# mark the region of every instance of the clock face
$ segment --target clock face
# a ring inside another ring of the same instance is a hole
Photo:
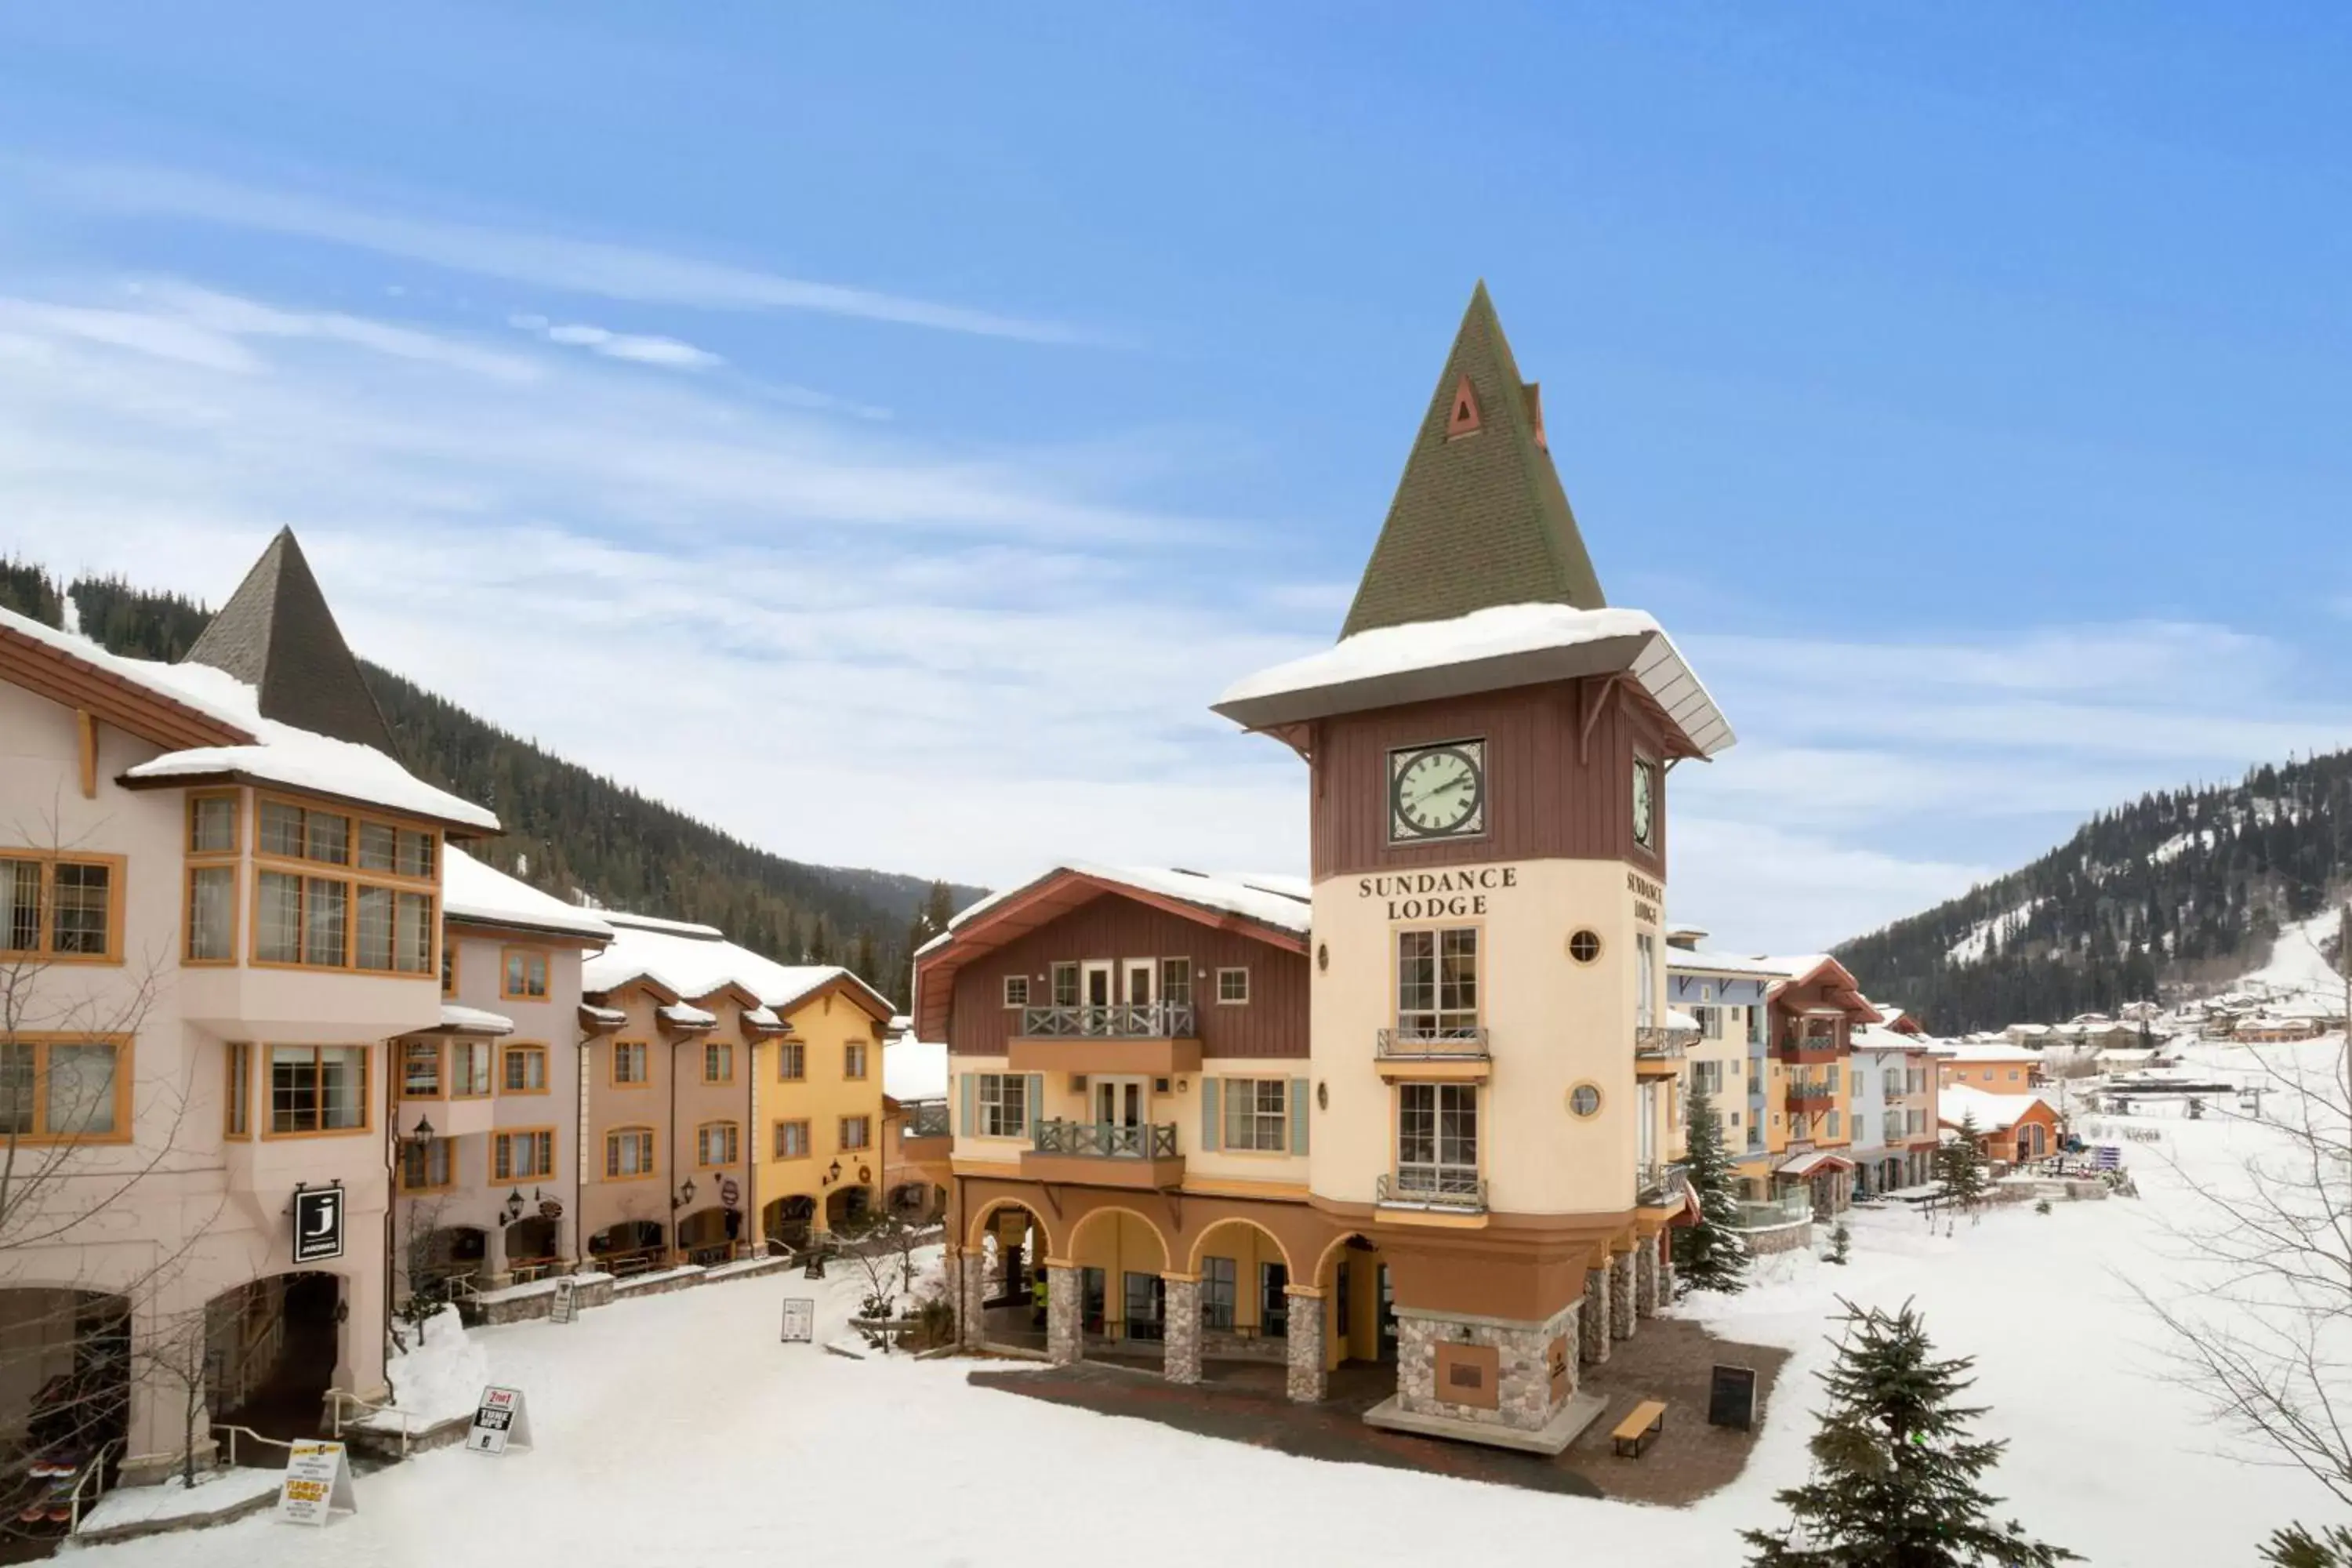
[[[1655,771],[1654,765],[1645,760],[1637,759],[1633,764],[1633,826],[1635,842],[1646,847],[1654,845],[1655,820]]]
[[[1391,842],[1406,842],[1479,834],[1484,831],[1484,741],[1465,741],[1429,746],[1402,748],[1390,752]]]

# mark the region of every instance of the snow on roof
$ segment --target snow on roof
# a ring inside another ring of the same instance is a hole
[[[583,1002],[580,1005],[580,1012],[584,1016],[604,1025],[616,1026],[625,1024],[627,1020],[625,1010],[599,1006]]]
[[[836,979],[845,980],[865,993],[878,1012],[888,1013],[888,1005],[870,985],[842,965],[782,965],[728,941],[713,927],[608,911],[603,917],[615,932],[613,945],[583,961],[582,983],[584,992],[604,994],[643,978],[685,999],[703,998],[730,986],[741,987],[780,1015]]]
[[[254,744],[204,747],[168,752],[126,770],[129,777],[141,780],[235,774],[302,792],[331,795],[489,832],[499,828],[495,814],[415,778],[391,757],[366,746],[319,734],[260,716],[256,689],[209,665],[174,664],[117,656],[87,638],[58,630],[13,612],[0,609],[0,625],[256,737]]]
[[[716,1014],[688,1003],[681,1003],[661,1005],[656,1010],[659,1016],[671,1024],[691,1027],[712,1027],[719,1022]]]
[[[439,1028],[446,1031],[503,1036],[513,1033],[515,1026],[511,1020],[500,1015],[445,1001],[441,1005]]]
[[[1939,1120],[1946,1125],[1956,1126],[1967,1116],[1972,1116],[1979,1131],[1996,1131],[2009,1130],[2036,1104],[2050,1110],[2049,1101],[2036,1094],[1999,1094],[1966,1086],[1951,1086],[1939,1089],[1937,1105]]]
[[[1698,949],[1679,949],[1669,946],[1664,952],[1669,973],[1678,971],[1746,975],[1775,980],[1786,978],[1789,973],[1775,960],[1738,956]]]
[[[907,1035],[887,1043],[884,1049],[884,1093],[901,1102],[943,1100],[948,1092],[948,1047],[944,1042],[925,1042]]]
[[[1856,1025],[1850,1032],[1851,1048],[1855,1051],[1887,1052],[1928,1052],[1932,1043],[1924,1037],[1906,1035],[1882,1025]]]
[[[1680,1009],[1667,1008],[1664,1016],[1664,1026],[1669,1032],[1696,1036],[1702,1032],[1700,1024],[1693,1015]]]
[[[784,1026],[783,1020],[772,1008],[764,1005],[744,1012],[743,1020],[749,1026],[763,1028],[781,1028]]]
[[[1850,1160],[1826,1152],[1815,1151],[1792,1156],[1777,1167],[1777,1174],[1799,1177],[1806,1176],[1824,1168],[1851,1170],[1854,1167]]]
[[[444,907],[446,917],[567,933],[599,942],[608,942],[614,935],[613,927],[592,911],[573,906],[494,868],[463,850],[453,846],[446,850],[443,880]]]
[[[2038,1062],[2043,1060],[2042,1052],[2002,1039],[1981,1040],[1970,1039],[1954,1046],[1954,1055],[1958,1059],[1966,1061],[1997,1061]]]
[[[1230,685],[1212,708],[1251,728],[1350,710],[1357,706],[1455,695],[1497,684],[1525,684],[1630,668],[1635,679],[1706,756],[1732,745],[1735,738],[1716,704],[1652,616],[1627,608],[1582,609],[1553,602],[1493,606],[1448,619],[1385,626],[1358,633],[1322,651],[1256,672]]]
[[[917,950],[925,952],[948,942],[959,927],[985,911],[1056,875],[1069,873],[1180,900],[1202,907],[1229,912],[1304,935],[1311,924],[1311,886],[1306,879],[1286,874],[1232,873],[1214,876],[1179,868],[1114,867],[1078,861],[1065,861],[1016,885],[980,900],[952,916],[947,930]]]

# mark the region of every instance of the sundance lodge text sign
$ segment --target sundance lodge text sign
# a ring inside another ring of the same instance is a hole
[[[1517,888],[1517,866],[1486,867],[1377,875],[1359,879],[1359,899],[1384,900],[1389,921],[1486,915],[1490,895]]]

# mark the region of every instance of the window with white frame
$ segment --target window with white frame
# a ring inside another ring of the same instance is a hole
[[[1280,1079],[1226,1079],[1223,1085],[1224,1123],[1223,1147],[1232,1150],[1281,1152],[1288,1151],[1288,1080]]]
[[[1050,982],[1052,989],[1052,1005],[1057,1007],[1074,1007],[1079,1005],[1081,997],[1079,965],[1074,962],[1055,963],[1050,969]]]
[[[1030,978],[1027,974],[1004,975],[1002,982],[1003,1005],[1010,1007],[1026,1006],[1029,1002]]]
[[[1477,1189],[1477,1104],[1475,1085],[1443,1083],[1406,1083],[1399,1087],[1397,1185],[1406,1193],[1474,1194]]]
[[[1190,958],[1167,958],[1160,961],[1161,1002],[1171,1006],[1190,1006],[1193,1001],[1192,963]]]
[[[1723,1087],[1723,1064],[1716,1061],[1698,1061],[1692,1064],[1693,1085],[1695,1089],[1703,1089],[1710,1095],[1719,1095]]]
[[[1478,931],[1475,927],[1440,930],[1409,930],[1397,932],[1397,1030],[1402,1037],[1429,1039],[1463,1037],[1478,1025],[1477,951]]]
[[[1220,968],[1217,972],[1217,1001],[1224,1005],[1244,1005],[1250,1000],[1249,970],[1245,967]]]
[[[980,1074],[977,1094],[980,1136],[1011,1138],[1023,1137],[1028,1130],[1027,1078],[1019,1074]]]

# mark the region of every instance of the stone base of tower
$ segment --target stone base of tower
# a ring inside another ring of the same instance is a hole
[[[1536,1321],[1415,1310],[1400,1305],[1396,1310],[1398,1393],[1365,1413],[1364,1421],[1376,1426],[1551,1455],[1563,1451],[1601,1413],[1606,1402],[1601,1395],[1579,1392],[1575,1380],[1580,1299]]]

